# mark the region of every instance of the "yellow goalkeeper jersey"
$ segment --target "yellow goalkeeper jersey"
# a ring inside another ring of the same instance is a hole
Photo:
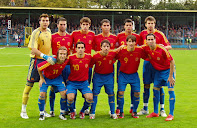
[[[32,32],[32,33],[28,47],[31,51],[32,48],[36,48],[37,49],[44,54],[49,55],[50,55],[51,43],[51,32],[49,28],[47,28],[47,31],[43,32],[38,28],[36,29]],[[35,58],[42,59],[41,57],[31,54],[30,53],[30,57]]]

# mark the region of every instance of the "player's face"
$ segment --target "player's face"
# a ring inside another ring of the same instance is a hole
[[[59,21],[59,24],[57,24],[58,30],[62,32],[65,32],[67,27],[67,22],[65,21]]]
[[[78,55],[80,55],[84,54],[85,50],[84,44],[78,44],[76,48],[76,51]]]
[[[59,50],[58,59],[60,62],[64,62],[67,57],[67,50]]]
[[[84,22],[80,24],[81,30],[85,32],[87,32],[89,30],[90,24],[88,22]]]
[[[103,43],[102,47],[101,45],[101,50],[104,54],[108,54],[108,53],[110,49],[110,45],[107,43]]]
[[[124,26],[125,31],[131,33],[129,32],[133,32],[132,31],[133,26],[131,22],[126,22]]]
[[[126,45],[132,48],[135,46],[136,42],[137,41],[133,41],[132,39],[129,39],[126,43],[128,44]]]
[[[149,21],[149,19],[145,25],[146,27],[149,31],[153,31],[155,28],[155,22],[153,21]]]
[[[146,41],[148,45],[152,50],[156,48],[156,38],[155,40],[154,36],[150,35],[149,37],[148,35]]]
[[[102,31],[105,33],[109,33],[111,28],[110,23],[104,22],[101,27]]]
[[[40,23],[40,27],[43,29],[44,29],[48,28],[49,24],[49,18],[47,17],[42,17],[39,22]]]

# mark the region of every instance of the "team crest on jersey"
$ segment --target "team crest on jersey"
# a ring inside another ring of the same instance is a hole
[[[70,46],[70,42],[68,42],[67,45]]]
[[[64,39],[63,37],[62,41],[66,40]]]
[[[154,53],[151,54],[154,55]]]
[[[103,60],[106,60],[106,58],[103,58]]]
[[[112,64],[112,60],[111,61],[110,59],[109,64]]]
[[[81,59],[79,62],[80,63],[82,63]]]
[[[131,53],[130,56],[133,56]]]
[[[85,64],[85,68],[88,68],[88,64]]]
[[[138,61],[139,61],[139,58],[137,56],[135,60]]]
[[[85,38],[86,38],[86,36],[82,37]]]
[[[113,47],[113,43],[109,43],[111,44],[111,47]]]
[[[160,60],[160,57],[157,57],[157,60]]]
[[[89,44],[91,44],[91,40],[89,40]]]
[[[63,68],[61,65],[60,68]]]

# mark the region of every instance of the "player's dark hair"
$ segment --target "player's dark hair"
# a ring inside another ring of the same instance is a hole
[[[76,49],[78,44],[83,44],[85,49],[85,43],[81,41],[80,41],[76,43]]]
[[[128,23],[132,23],[133,26],[133,21],[130,19],[125,19],[124,22],[124,26],[125,24],[125,23],[130,22]]]
[[[101,43],[101,48],[104,43],[105,43],[109,44],[110,47],[110,44],[109,40],[105,39],[107,40],[103,40]]]
[[[136,42],[136,37],[133,35],[128,35],[126,39],[127,42],[130,38],[131,40]]]
[[[155,35],[151,33],[150,33],[146,36],[146,40],[148,36],[153,36],[155,40]]]
[[[107,19],[103,19],[100,23],[102,27],[103,23],[109,23],[110,25],[110,21]]]
[[[59,24],[60,21],[66,21],[67,23],[67,20],[65,18],[61,17],[57,20],[57,24]]]
[[[80,19],[80,24],[84,23],[82,22],[86,22],[90,24],[91,24],[91,22],[90,18],[86,17],[84,17]]]
[[[62,50],[66,50],[67,52],[67,48],[64,46],[62,46],[58,49],[57,54],[57,59],[59,56],[59,51]]]
[[[156,19],[152,16],[149,16],[145,18],[145,23],[147,23],[147,21],[154,21],[154,23],[156,23]]]
[[[40,21],[42,17],[46,18],[47,16],[49,18],[48,14],[44,14],[44,12],[41,16],[40,14],[39,21]]]

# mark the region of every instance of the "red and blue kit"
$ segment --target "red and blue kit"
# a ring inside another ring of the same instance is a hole
[[[162,34],[164,33],[158,30],[154,30],[156,31],[153,33],[155,35],[156,43],[157,44],[163,44],[165,46],[171,46],[168,40],[164,34]],[[146,44],[146,36],[148,35],[148,31],[147,30],[143,30],[140,34],[140,43],[142,43],[138,45],[141,45]]]
[[[132,93],[135,92],[140,92],[140,80],[137,71],[140,63],[140,59],[143,58],[145,58],[145,55],[143,50],[141,47],[135,46],[133,51],[128,51],[126,46],[121,50],[118,52],[118,56],[117,57],[121,64],[120,67],[120,71],[118,77],[118,91],[125,91],[127,84],[129,84],[131,85]],[[122,96],[119,94],[118,95],[117,101],[118,109],[120,109],[120,112],[123,112],[124,100],[125,99],[120,97]],[[139,103],[139,97],[138,97],[135,96],[130,98],[134,101],[133,106],[133,112],[137,112],[137,108]]]
[[[153,50],[151,50],[149,46],[146,46],[148,45],[142,47],[147,55],[148,55],[149,60],[153,67],[157,70],[162,71],[160,70],[165,70],[170,69],[170,61],[174,59],[172,57],[168,50],[161,46],[157,44],[155,49]]]
[[[71,48],[72,42],[71,34],[70,36],[67,32],[64,36],[60,36],[58,32],[56,34],[55,32],[52,36],[52,43],[51,41],[52,45],[52,53],[53,55],[57,55],[57,53],[58,49],[62,46],[65,46],[67,48],[68,52],[68,55]]]
[[[121,63],[120,70],[120,71],[127,74],[132,74],[137,72],[140,62],[140,58],[144,58],[142,59],[146,58],[146,54],[145,56],[143,49],[140,47],[136,46],[134,50],[133,51],[129,51],[128,52],[127,47],[125,47],[121,50],[118,53],[117,58],[120,62]]]
[[[81,41],[85,43],[85,53],[91,54],[92,45],[95,34],[93,31],[88,31],[88,33],[86,34],[82,34],[81,30],[77,30],[73,32],[72,32],[71,36],[73,41],[72,48],[73,46],[74,53],[76,53],[75,49],[76,45],[77,42]]]
[[[97,35],[96,35],[93,42],[93,49],[96,51],[100,51],[101,49],[101,42],[104,40],[108,40],[110,43],[110,49],[115,49],[116,47],[117,37],[114,35],[110,33],[108,37],[104,37],[102,33]]]
[[[95,114],[97,101],[97,97],[100,92],[100,91],[103,86],[105,87],[105,91],[108,95],[108,101],[110,108],[111,113],[114,114],[115,109],[114,96],[114,75],[113,70],[114,72],[114,67],[113,65],[115,61],[114,61],[117,54],[115,51],[110,50],[108,54],[105,56],[102,55],[100,51],[94,54],[91,63],[91,65],[93,65],[95,64],[94,72],[95,70],[95,72],[93,76],[93,88],[92,90],[94,95],[93,100],[94,101],[91,108],[91,114]]]
[[[101,51],[98,52],[93,55],[92,61],[91,64],[92,65],[96,64],[95,65],[94,71],[97,73],[102,74],[108,74],[113,72],[114,70],[113,65],[115,61],[114,62],[115,55],[116,57],[116,52],[114,51],[109,51],[108,55],[105,56],[101,55]]]
[[[117,37],[117,41],[119,46],[124,45],[126,45],[126,39],[128,35],[124,32],[122,32],[118,34]],[[130,34],[133,35],[136,37],[136,45],[140,45],[142,43],[139,43],[140,39],[140,36],[138,34],[134,33]]]
[[[38,64],[38,69],[41,71],[43,71],[43,75],[47,78],[50,79],[54,79],[61,75],[63,70],[65,67],[67,63],[67,59],[64,63],[60,64],[57,63],[53,65],[49,65],[51,64],[46,61],[42,62]]]
[[[68,78],[71,81],[84,81],[88,80],[88,76],[89,68],[91,60],[91,56],[92,55],[88,54],[85,53],[83,58],[81,58],[77,57],[77,54],[70,55],[68,59],[68,63],[70,66],[71,73],[70,74]]]

